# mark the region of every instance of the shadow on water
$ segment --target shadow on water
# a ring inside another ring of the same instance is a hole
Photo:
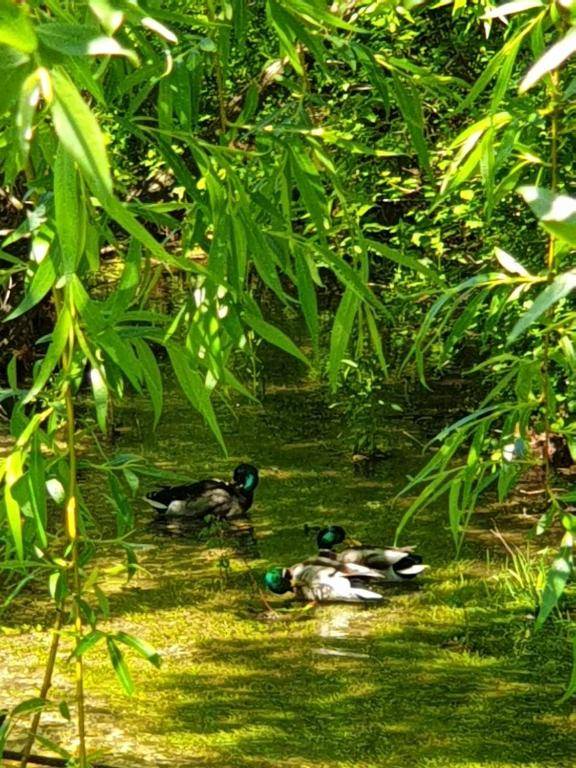
[[[442,505],[425,511],[414,521],[404,542],[417,545],[431,567],[419,588],[386,589],[382,606],[326,606],[308,612],[283,599],[267,596],[279,612],[275,619],[263,609],[257,587],[267,566],[292,564],[315,550],[313,536],[304,535],[304,525],[337,522],[359,539],[388,542],[408,501],[392,499],[423,461],[404,432],[412,427],[395,422],[388,435],[396,457],[380,463],[370,477],[359,474],[339,448],[339,429],[314,386],[269,387],[265,408],[243,405],[220,415],[231,456],[224,459],[204,426],[176,396],[168,392],[167,414],[155,436],[149,430],[149,420],[137,399],[120,410],[121,428],[120,451],[139,450],[156,466],[197,477],[229,476],[236,463],[249,459],[262,469],[252,516],[260,559],[248,559],[223,540],[201,542],[192,537],[164,536],[148,528],[139,538],[147,547],[140,556],[144,571],[129,586],[110,585],[111,631],[122,629],[150,641],[164,656],[164,670],[152,672],[143,661],[130,659],[138,689],[132,701],[120,696],[102,651],[88,658],[89,719],[95,744],[109,752],[108,762],[121,766],[171,765],[175,768],[353,768],[445,768],[573,767],[574,725],[568,706],[553,706],[560,693],[567,649],[561,647],[558,659],[538,658],[539,647],[529,644],[526,617],[505,612],[491,593],[483,553],[470,543],[463,561],[455,563]],[[95,503],[102,500],[96,478],[85,477],[84,494]],[[14,659],[14,673],[29,673],[33,663]],[[146,527],[152,518],[143,505],[138,524]],[[221,555],[229,559],[229,567],[222,572]],[[33,634],[28,637],[31,648],[39,639]]]
[[[546,759],[537,764],[568,766],[571,740],[552,724],[533,722],[534,702],[526,699],[527,681],[496,658],[459,661],[456,655],[435,648],[417,632],[404,631],[402,638],[388,639],[375,634],[369,639],[348,640],[345,646],[298,638],[296,656],[289,640],[269,638],[264,642],[226,641],[215,647],[203,646],[201,651],[207,665],[216,665],[214,674],[176,674],[164,680],[163,691],[179,689],[182,699],[168,707],[169,727],[177,740],[177,733],[212,735],[225,747],[215,762],[203,761],[206,765],[240,765],[422,765],[424,760],[443,759],[454,765],[497,760],[499,764],[526,765],[534,758],[535,744]],[[526,738],[526,724],[530,722],[530,738]]]

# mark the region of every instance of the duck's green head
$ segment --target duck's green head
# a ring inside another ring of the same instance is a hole
[[[292,590],[291,580],[290,579],[288,570],[277,567],[267,570],[263,580],[269,590],[276,594],[283,594]]]
[[[346,535],[345,530],[341,526],[335,525],[330,525],[320,530],[317,535],[317,543],[318,549],[329,550],[341,543],[345,541]]]
[[[233,478],[236,485],[246,492],[249,493],[253,492],[258,485],[259,479],[258,469],[254,466],[249,464],[239,464],[234,471]]]

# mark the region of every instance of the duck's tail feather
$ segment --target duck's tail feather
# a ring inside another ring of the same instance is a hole
[[[422,557],[415,554],[410,554],[398,562],[393,565],[393,572],[399,577],[403,579],[410,579],[415,577],[424,571],[426,567],[422,562]]]
[[[383,596],[378,593],[368,589],[356,586],[352,588],[353,590],[354,599],[364,602],[374,602],[382,600]]]
[[[363,565],[352,563],[346,563],[346,569],[348,574],[356,579],[371,580],[386,580],[386,576],[382,571],[370,568]]]
[[[156,493],[151,493],[142,497],[143,500],[159,512],[165,512],[167,509],[167,504],[160,501],[155,498]]]
[[[404,568],[410,567],[414,565],[418,565],[422,564],[423,560],[422,556],[415,554],[408,554],[392,566],[396,569],[400,570]]]
[[[397,566],[401,566],[408,562],[412,564],[421,563],[422,561],[422,556],[414,553],[411,547],[404,547],[401,549],[388,549],[384,550],[386,554],[386,560],[394,569]]]

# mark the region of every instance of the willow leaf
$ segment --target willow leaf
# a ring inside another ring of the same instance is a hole
[[[510,333],[507,339],[507,344],[510,344],[520,336],[556,303],[576,289],[576,269],[559,275],[539,295],[529,309],[519,319]]]
[[[421,101],[418,93],[411,83],[403,79],[393,72],[392,77],[397,103],[400,110],[405,121],[421,165],[423,169],[429,172],[431,171],[430,161],[428,148],[424,134],[424,124]]]
[[[536,8],[544,8],[543,3],[539,0],[513,0],[493,8],[492,8],[484,14],[484,18],[490,19],[495,18],[502,18]]]
[[[22,561],[24,557],[22,526],[23,527],[19,503],[13,494],[13,488],[23,475],[23,467],[24,457],[23,452],[19,449],[15,449],[5,460],[4,469],[5,473],[4,482],[4,500],[8,525],[15,548],[18,559]]]
[[[24,53],[31,53],[37,49],[37,39],[33,27],[28,18],[25,7],[10,0],[0,0],[0,43],[4,44]]]
[[[286,352],[301,361],[307,366],[311,364],[307,358],[290,338],[279,329],[253,313],[246,311],[242,313],[242,318],[257,334],[270,343]]]
[[[80,24],[71,24],[55,22],[41,24],[36,26],[36,32],[42,43],[49,48],[70,56],[123,56],[127,58],[137,67],[139,61],[138,57],[133,50],[124,48],[117,40],[111,37],[101,35],[97,27],[92,27]]]
[[[55,223],[61,250],[64,269],[66,274],[74,272],[81,258],[86,237],[86,223],[85,210],[81,195],[80,179],[76,164],[62,143],[59,143],[54,166],[54,191]]]
[[[563,38],[546,51],[542,57],[532,66],[522,81],[519,87],[520,93],[526,92],[536,84],[547,74],[557,69],[571,56],[576,52],[576,28],[571,28]]]
[[[161,658],[159,654],[150,644],[143,640],[125,632],[118,632],[115,636],[115,640],[124,644],[136,651],[141,656],[158,668],[161,666]]]
[[[98,425],[103,433],[106,433],[109,396],[108,398],[108,388],[105,380],[101,372],[98,368],[95,367],[90,370],[90,381],[94,398],[94,403]]]
[[[295,269],[296,283],[301,306],[310,335],[316,356],[319,350],[319,322],[317,298],[314,283],[305,253],[296,254],[295,261]]]
[[[342,362],[347,350],[356,316],[360,303],[358,296],[349,288],[345,292],[338,307],[333,323],[330,340],[330,348],[328,368],[330,385],[333,391],[335,390],[338,382],[338,376]]]
[[[408,254],[402,253],[382,243],[369,239],[365,239],[364,242],[367,247],[383,256],[385,258],[395,263],[408,268],[423,275],[435,284],[439,284],[443,282],[440,277],[434,269],[424,264],[415,257]]]
[[[565,194],[557,194],[547,189],[536,186],[521,186],[518,190],[544,229],[571,245],[576,245],[576,199]]]
[[[558,604],[573,570],[573,560],[572,547],[563,546],[558,555],[553,562],[548,572],[546,583],[541,596],[540,607],[535,625],[537,629],[542,626],[552,611]]]
[[[106,641],[110,658],[114,670],[125,692],[130,696],[135,692],[134,684],[129,670],[124,659],[123,655],[114,639],[110,637],[106,637]]]
[[[274,29],[283,50],[287,56],[293,68],[299,75],[303,75],[303,70],[295,40],[296,37],[293,30],[294,21],[288,12],[275,0],[268,0],[266,6],[266,10],[269,22]]]
[[[51,337],[51,341],[41,364],[38,372],[34,379],[32,386],[23,400],[24,404],[28,403],[40,393],[58,363],[66,345],[72,322],[69,311],[64,307],[59,316]]]
[[[44,547],[47,545],[47,537],[46,533],[47,521],[45,464],[41,449],[41,439],[37,432],[33,437],[32,447],[29,457],[29,470],[27,474],[28,488],[28,493],[34,518],[36,531],[40,545]]]
[[[194,367],[194,363],[187,349],[168,341],[165,346],[168,351],[173,370],[184,393],[192,405],[204,418],[225,453],[227,453],[226,446],[210,399],[209,392],[199,373]]]
[[[154,413],[154,427],[156,427],[161,416],[163,405],[163,386],[161,373],[155,357],[149,346],[142,339],[133,339],[132,343],[135,349],[142,368],[145,384],[151,399]]]
[[[3,321],[6,322],[13,320],[29,311],[33,307],[37,305],[46,295],[50,291],[56,280],[56,274],[53,262],[50,254],[47,254],[37,267],[31,281],[27,292],[22,301]]]
[[[94,181],[104,190],[111,194],[112,188],[111,173],[103,135],[93,113],[81,96],[76,87],[62,68],[56,67],[51,72],[54,89],[54,99],[52,105],[52,113],[56,132],[63,145],[78,164],[87,178]]]
[[[570,679],[565,692],[561,699],[560,698],[559,703],[563,703],[569,700],[576,692],[576,636],[572,638],[572,651],[573,655],[572,664],[572,670]]]

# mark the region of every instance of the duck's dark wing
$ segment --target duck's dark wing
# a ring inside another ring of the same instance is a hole
[[[159,510],[166,510],[173,501],[184,501],[188,499],[201,497],[207,490],[215,486],[224,484],[214,480],[204,480],[193,483],[176,486],[164,486],[158,490],[146,494],[145,500]]]
[[[183,510],[180,514],[196,517],[204,517],[208,515],[223,519],[234,519],[245,515],[245,510],[241,502],[241,498],[233,486],[223,483],[215,483],[206,487],[199,493],[185,500]],[[175,513],[180,513],[175,509]]]
[[[385,579],[381,571],[377,569],[369,567],[366,563],[339,560],[337,555],[333,551],[327,550],[319,550],[318,554],[303,561],[303,564],[327,567],[331,567],[333,571],[348,577],[354,577],[363,580],[381,580]]]
[[[343,562],[356,563],[360,563],[370,568],[377,569],[386,569],[392,567],[396,570],[397,566],[410,566],[422,563],[422,556],[412,553],[410,548],[378,547],[372,547],[365,545],[357,547],[351,547],[344,550],[338,554],[338,558]]]
[[[245,516],[252,502],[253,494],[244,494],[232,484],[216,480],[204,480],[194,483],[177,486],[164,487],[147,495],[146,500],[160,512],[171,516],[188,517],[194,519],[199,519],[211,514],[218,518],[233,519]]]

